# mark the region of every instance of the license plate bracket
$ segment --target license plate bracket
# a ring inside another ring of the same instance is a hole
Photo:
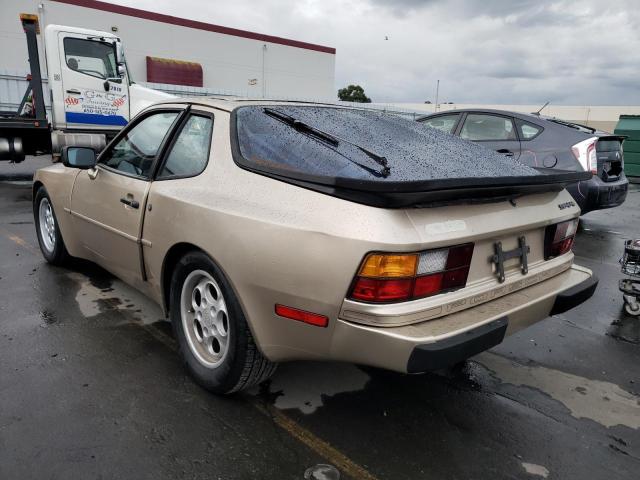
[[[506,251],[502,250],[502,243],[499,241],[494,243],[494,248],[495,254],[490,259],[491,263],[495,264],[497,277],[500,283],[505,282],[504,262],[511,259],[516,258],[520,258],[521,271],[524,276],[528,273],[528,265],[527,254],[530,253],[530,247],[526,244],[526,240],[524,236],[520,236],[518,239],[518,247],[512,250]]]

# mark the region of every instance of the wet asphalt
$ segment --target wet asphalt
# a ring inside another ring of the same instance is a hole
[[[303,479],[305,470],[318,464],[336,464],[343,478],[392,479],[640,479],[640,319],[626,316],[617,286],[623,239],[640,237],[640,188],[634,185],[624,206],[583,216],[575,248],[576,262],[593,269],[601,281],[594,297],[576,309],[548,319],[506,340],[503,344],[472,359],[460,370],[410,376],[346,364],[295,362],[281,365],[272,380],[251,392],[221,399],[197,387],[182,367],[170,329],[157,306],[98,267],[78,260],[69,269],[49,266],[39,254],[31,210],[30,186],[14,175],[13,182],[0,181],[0,479]]]

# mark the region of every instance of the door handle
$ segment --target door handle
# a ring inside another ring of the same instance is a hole
[[[500,149],[496,152],[499,153],[503,154],[508,157],[513,157],[514,155],[515,154],[507,149]]]
[[[74,89],[65,90],[67,91],[65,92],[69,94],[79,95],[82,93],[78,90]]]
[[[139,207],[139,202],[135,200],[127,198],[121,198],[120,201],[122,203],[125,205],[132,207],[130,208],[138,209]]]

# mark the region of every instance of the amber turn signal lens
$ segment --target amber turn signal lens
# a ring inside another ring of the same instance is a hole
[[[365,260],[358,275],[362,277],[376,278],[411,277],[415,275],[418,258],[417,254],[398,255],[380,254],[369,254]]]

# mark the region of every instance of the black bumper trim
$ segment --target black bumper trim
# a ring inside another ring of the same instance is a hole
[[[563,313],[573,308],[587,300],[592,296],[595,291],[599,281],[597,277],[594,275],[586,280],[558,294],[554,304],[550,313],[550,315],[554,315]]]
[[[407,365],[407,373],[416,373],[441,369],[453,365],[501,343],[505,335],[508,323],[508,317],[503,317],[489,323],[452,337],[429,344],[419,345],[415,347],[410,356]]]

